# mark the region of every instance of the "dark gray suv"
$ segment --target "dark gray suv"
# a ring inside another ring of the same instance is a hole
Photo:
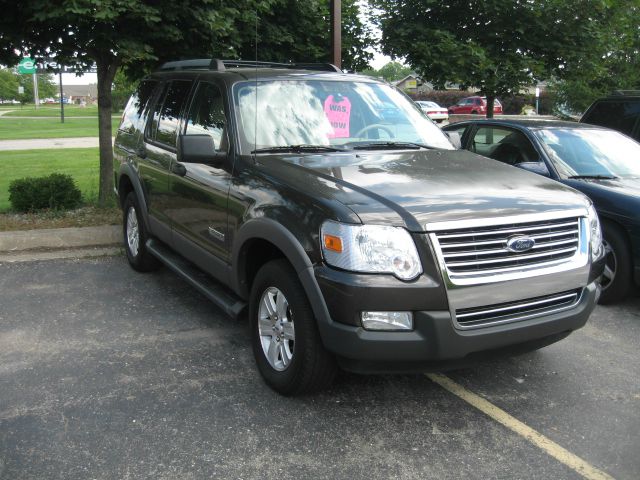
[[[323,388],[331,382],[338,366],[356,372],[398,372],[436,370],[465,365],[485,356],[530,350],[553,343],[584,325],[600,293],[597,280],[603,269],[603,251],[598,217],[587,197],[558,183],[454,148],[446,136],[403,94],[387,84],[367,77],[344,74],[330,65],[286,65],[208,60],[172,61],[144,80],[129,102],[114,143],[114,184],[124,212],[124,241],[129,262],[137,271],[150,271],[163,262],[233,317],[248,311],[252,344],[259,371],[270,386],[283,394],[297,394]]]

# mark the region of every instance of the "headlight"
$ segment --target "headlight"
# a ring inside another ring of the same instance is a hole
[[[590,205],[588,211],[588,219],[590,227],[591,239],[591,254],[592,260],[596,260],[601,256],[603,247],[602,234],[599,219],[596,211],[592,204]]]
[[[322,249],[326,262],[330,265],[346,270],[365,273],[390,273],[403,280],[412,280],[422,273],[422,268],[416,248],[411,236],[405,229],[396,227],[372,225],[356,225],[344,224],[332,221],[327,221],[322,225],[321,232]]]

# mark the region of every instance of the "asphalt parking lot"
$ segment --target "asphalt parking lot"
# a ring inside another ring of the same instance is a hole
[[[307,479],[325,478],[350,479],[521,479],[640,478],[640,299],[637,295],[618,307],[598,307],[587,326],[561,342],[537,352],[446,374],[457,386],[484,399],[585,462],[593,470],[570,467],[531,441],[526,435],[514,432],[425,376],[359,376],[343,373],[330,391],[304,398],[282,398],[263,385],[254,366],[245,322],[233,322],[168,270],[143,275],[132,272],[123,256],[0,264],[0,479],[170,479]]]

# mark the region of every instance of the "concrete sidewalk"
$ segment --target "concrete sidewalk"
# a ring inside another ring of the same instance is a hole
[[[9,140],[0,140],[0,151],[19,150],[44,149],[77,148],[91,148],[99,146],[98,137],[74,137],[70,138],[33,139]]]
[[[104,225],[106,226],[31,230],[25,231],[14,231],[0,232],[0,263],[57,258],[112,255],[120,252],[122,243],[122,227],[117,225]]]

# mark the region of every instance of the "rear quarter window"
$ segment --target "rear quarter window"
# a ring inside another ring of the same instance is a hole
[[[130,98],[125,108],[119,130],[126,133],[132,134],[143,129],[145,122],[143,117],[146,108],[158,82],[156,81],[147,80],[140,83],[139,87]]]

